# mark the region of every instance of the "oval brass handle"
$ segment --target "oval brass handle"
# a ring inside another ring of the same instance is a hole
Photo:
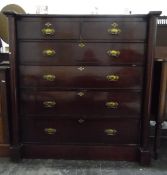
[[[54,49],[47,49],[43,51],[43,55],[48,56],[54,56],[56,53]]]
[[[107,54],[110,56],[115,57],[119,57],[120,53],[120,51],[116,50],[111,50],[111,49],[107,51]]]
[[[41,30],[44,35],[50,36],[54,35],[55,31],[55,29],[47,27],[48,28],[44,28]]]
[[[118,108],[119,103],[118,102],[110,101],[111,102],[106,102],[106,104],[105,104],[107,108]]]
[[[122,31],[118,28],[110,28],[109,30],[108,28],[108,33],[109,33],[113,35],[117,35]]]
[[[45,74],[47,75],[43,75],[43,79],[47,80],[48,81],[54,81],[56,77],[55,75],[49,74]]]
[[[45,108],[53,108],[56,104],[56,102],[54,101],[44,101],[43,104]]]
[[[56,129],[54,128],[45,128],[44,130],[47,134],[52,135],[56,133]]]
[[[114,22],[114,23],[111,24],[111,28],[108,29],[108,33],[112,34],[113,35],[118,35],[121,31],[121,30],[118,25],[118,24]]]
[[[105,129],[104,131],[107,135],[112,136],[116,135],[117,134],[117,130],[109,128],[110,129]]]
[[[117,75],[107,75],[106,78],[108,81],[118,81],[119,80],[119,76]]]

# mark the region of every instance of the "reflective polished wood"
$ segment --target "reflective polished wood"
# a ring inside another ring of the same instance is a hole
[[[123,65],[132,65],[130,64],[139,65],[143,65],[145,58],[145,48],[146,46],[142,43],[129,43],[128,45],[125,43],[113,43],[109,42],[103,43],[81,42],[59,42],[49,41],[27,42],[19,42],[19,56],[23,59],[19,60],[21,65],[49,65],[47,66],[56,65],[60,65],[58,66],[64,65],[73,66],[77,65],[94,66],[99,66],[118,65],[122,64]],[[50,50],[55,52],[47,55],[45,52]]]
[[[21,111],[22,115],[51,115],[56,117],[55,114],[56,114],[58,118],[82,118],[112,118],[117,117],[128,118],[130,117],[135,118],[139,118],[141,114],[141,91],[123,91],[119,90],[105,91],[83,90],[71,91],[37,91],[21,90],[20,101]],[[109,103],[113,103],[113,105],[109,106]],[[48,105],[44,104],[48,102]]]
[[[11,64],[12,127],[13,131],[11,153],[11,158],[15,160],[21,157],[46,158],[104,159],[139,161],[147,166],[150,162],[150,153],[148,140],[149,132],[150,100],[151,94],[152,74],[156,25],[156,19],[160,12],[152,12],[148,15],[29,15],[22,15],[10,13],[6,13],[9,19],[10,28]]]
[[[115,67],[107,66],[103,67],[99,66],[98,67],[94,66],[60,66],[56,67],[52,66],[20,66],[20,87],[42,87],[69,88],[92,88],[96,89],[97,88],[122,89],[126,88],[131,89],[141,89],[143,85],[143,68],[134,66],[136,67],[131,66],[121,67],[119,66]],[[51,77],[53,78],[48,78]]]

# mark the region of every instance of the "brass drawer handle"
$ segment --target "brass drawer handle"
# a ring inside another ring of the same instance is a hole
[[[114,28],[110,28],[112,29],[108,29],[108,32],[112,34],[113,35],[117,35],[122,31],[120,29]]]
[[[56,30],[52,28],[51,29],[52,25],[50,22],[46,22],[48,23],[45,23],[45,28],[44,28],[41,30],[44,35],[50,36],[54,35],[55,31]]]
[[[117,130],[109,128],[110,129],[105,129],[104,131],[107,135],[112,136],[116,135],[117,134]]]
[[[51,28],[44,28],[41,30],[44,35],[49,36],[53,36],[55,32],[55,29]]]
[[[119,103],[118,102],[110,101],[111,102],[106,102],[106,104],[105,104],[107,108],[118,108]]]
[[[111,50],[111,49],[107,51],[107,54],[110,56],[115,57],[119,57],[120,53],[120,51],[116,50]]]
[[[112,23],[111,26],[112,27],[108,29],[108,33],[112,34],[113,35],[118,35],[121,31],[121,30],[118,25],[117,23]]]
[[[56,104],[56,102],[54,101],[44,101],[43,104],[45,108],[53,108]]]
[[[55,50],[51,49],[47,49],[43,51],[43,55],[48,56],[54,56],[56,54]]]
[[[106,78],[108,81],[118,81],[119,80],[119,76],[117,75],[107,75]]]
[[[52,135],[56,133],[56,129],[54,128],[45,128],[44,130],[47,134]]]
[[[55,75],[47,74],[45,75],[43,75],[43,79],[44,79],[48,81],[54,81],[56,77]]]

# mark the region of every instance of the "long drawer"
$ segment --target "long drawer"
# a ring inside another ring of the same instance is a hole
[[[56,66],[58,67],[52,66],[21,66],[19,67],[20,75],[20,87],[45,87],[68,88],[117,88],[121,89],[125,88],[132,89],[141,89],[142,87],[143,75],[143,68],[141,67],[131,67],[125,66],[127,67],[115,66],[96,67],[90,66],[86,67],[80,66],[82,67],[74,66]]]
[[[21,132],[21,136],[22,142],[27,143],[36,143],[59,144],[94,144],[92,143],[99,144],[139,144],[139,139],[140,121],[138,120],[86,120],[82,121],[74,119],[75,120],[56,120],[52,118],[41,119],[35,118],[22,118]]]
[[[138,118],[140,117],[141,109],[141,92],[129,91],[128,92],[119,90],[112,91],[108,92],[92,91],[85,90],[77,91],[33,91],[29,90],[22,90],[20,96],[20,106],[21,106],[20,110],[22,115],[27,115],[45,116],[46,115],[55,116],[55,114],[61,118],[65,118],[69,117],[76,118],[80,117],[85,118],[110,118],[119,117],[128,118],[126,117]]]
[[[142,43],[93,43],[59,42],[51,42],[53,41],[47,42],[34,42],[19,42],[19,56],[21,59],[19,60],[20,64],[39,65],[111,65],[126,64],[124,65],[131,64],[144,64],[145,54],[145,45]]]

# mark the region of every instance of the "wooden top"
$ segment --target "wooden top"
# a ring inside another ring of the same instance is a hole
[[[151,11],[147,14],[131,14],[133,15],[125,14],[19,14],[13,11],[6,11],[2,13],[6,14],[5,15],[9,16],[13,15],[12,16],[33,17],[122,17],[120,18],[125,17],[145,17],[147,15],[151,15],[158,16],[163,12],[161,11]]]

